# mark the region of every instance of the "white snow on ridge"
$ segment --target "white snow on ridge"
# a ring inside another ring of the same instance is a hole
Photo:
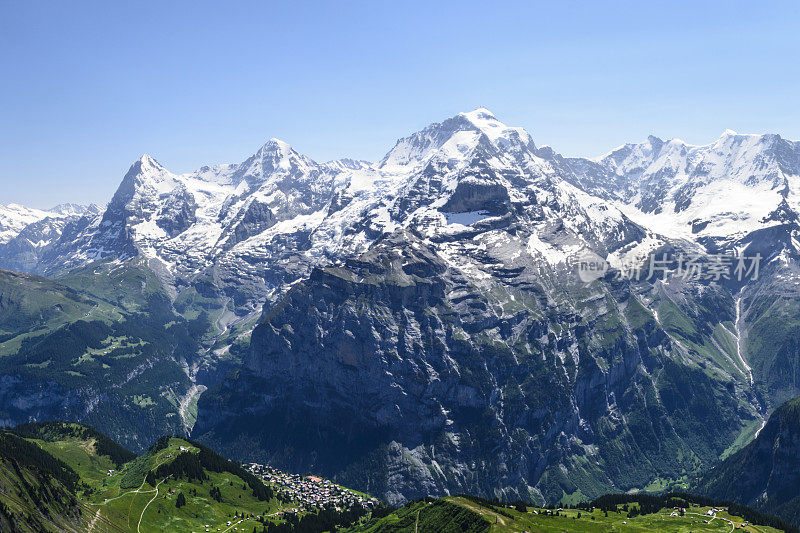
[[[714,142],[703,146],[690,145],[678,140],[663,141],[654,137],[643,143],[626,145],[593,160],[628,181],[636,194],[614,204],[634,221],[652,230],[673,238],[696,239],[700,237],[710,237],[732,241],[748,233],[778,223],[770,217],[784,199],[796,209],[800,204],[798,169],[787,167],[787,161],[800,160],[800,143],[785,140],[776,135],[742,135],[728,130]]]
[[[539,237],[538,232],[534,231],[529,238],[527,245],[527,250],[530,255],[534,257],[542,257],[548,264],[553,265],[567,264],[573,254],[584,248],[581,246],[573,246],[568,248],[555,246],[543,240]]]
[[[231,279],[243,275],[264,284],[270,269],[285,268],[300,277],[306,267],[362,252],[378,237],[405,226],[436,245],[453,265],[461,265],[478,278],[491,277],[490,268],[471,255],[513,234],[518,242],[503,260],[528,255],[553,265],[562,265],[585,246],[611,251],[610,261],[620,262],[663,245],[664,237],[696,241],[701,237],[738,238],[764,226],[784,197],[791,208],[800,209],[800,178],[778,165],[774,146],[800,154],[800,143],[792,145],[775,136],[742,136],[729,131],[712,144],[696,148],[677,140],[663,141],[654,137],[641,144],[628,144],[592,161],[573,159],[577,164],[564,165],[537,150],[525,129],[506,126],[484,108],[457,115],[402,139],[376,164],[345,159],[318,164],[282,141],[272,138],[242,163],[202,167],[193,173],[173,174],[148,155],[135,162],[115,197],[114,214],[103,224],[95,220],[70,250],[70,266],[117,254],[123,239],[132,236],[133,245],[150,258],[159,260],[172,275],[189,279],[219,265]],[[631,189],[604,197],[600,186],[591,188],[593,178],[601,184],[629,181]],[[0,243],[26,226],[17,212],[15,230],[4,227],[0,206]],[[31,221],[54,213],[24,213]],[[581,173],[580,187],[569,177]]]
[[[752,180],[742,176],[754,163],[740,163],[736,181],[709,178],[721,173],[716,167],[733,168],[722,154],[726,151],[751,162],[754,150],[768,142],[757,136],[740,136],[730,133],[699,151],[678,140],[664,142],[654,138],[640,145],[626,145],[623,153],[611,152],[603,161],[610,169],[646,179],[650,175],[665,175],[673,195],[690,180],[699,167],[707,183],[696,190],[688,208],[675,210],[675,201],[669,198],[660,212],[646,212],[628,203],[614,203],[588,194],[563,180],[547,162],[530,153],[533,143],[525,130],[505,126],[483,107],[431,126],[399,141],[378,165],[342,160],[319,165],[276,138],[269,141],[242,164],[205,167],[191,174],[172,175],[151,158],[142,158],[143,181],[137,192],[139,206],[155,206],[169,196],[179,198],[176,191],[185,189],[194,199],[196,220],[183,233],[170,238],[154,220],[164,213],[156,208],[143,213],[147,220],[134,226],[136,238],[158,255],[160,249],[172,254],[182,248],[208,257],[207,262],[220,253],[263,257],[277,236],[310,233],[309,255],[337,254],[343,249],[362,249],[370,243],[363,233],[348,231],[358,221],[367,220],[374,230],[390,231],[399,226],[390,213],[399,198],[411,193],[415,181],[428,163],[436,165],[441,187],[429,204],[410,214],[405,224],[427,224],[426,235],[434,236],[438,232],[453,234],[446,226],[469,226],[490,217],[484,210],[443,214],[445,220],[437,224],[438,212],[459,183],[483,183],[482,179],[462,174],[483,142],[483,160],[502,175],[517,174],[520,180],[529,183],[527,190],[501,180],[513,202],[525,202],[530,194],[559,206],[565,227],[577,236],[587,232],[613,238],[628,218],[660,234],[675,238],[692,238],[692,223],[712,216],[698,233],[730,235],[734,226],[740,233],[755,230],[776,204],[776,191],[763,179],[754,195]],[[228,253],[225,245],[233,228],[242,222],[254,201],[262,205],[276,218],[269,227],[234,244]],[[527,246],[552,262],[563,263],[570,252],[533,235]],[[729,197],[724,210],[717,209],[721,193]],[[327,199],[335,197],[344,205],[336,209]]]
[[[719,180],[711,183],[697,190],[689,207],[679,211],[674,200],[665,201],[658,213],[648,213],[638,209],[634,205],[617,202],[616,206],[634,221],[667,237],[692,240],[698,236],[708,236],[728,238],[739,238],[751,232],[771,224],[763,221],[769,214],[776,209],[782,198],[777,190],[769,186],[749,187],[737,181],[731,180]],[[700,229],[693,232],[693,222]]]
[[[479,108],[469,112],[459,114],[465,117],[478,128],[481,132],[487,136],[496,147],[502,149],[517,139],[526,144],[532,143],[530,135],[523,128],[507,126],[501,122],[486,108]]]
[[[102,212],[101,208],[94,204],[85,205],[69,203],[63,203],[47,210],[50,213],[65,216],[81,216],[90,215],[88,216],[96,215]]]
[[[456,224],[464,226],[470,226],[476,223],[491,217],[491,215],[486,211],[470,211],[472,212],[452,213],[443,213],[446,219],[448,224]]]
[[[18,204],[11,203],[7,205],[0,205],[0,244],[6,243],[15,237],[28,225],[48,217],[58,217],[63,216],[56,213],[25,207]]]

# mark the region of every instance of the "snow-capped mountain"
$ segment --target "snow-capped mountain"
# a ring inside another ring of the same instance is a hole
[[[52,215],[50,212],[29,208],[16,204],[11,203],[7,205],[0,205],[0,244],[6,243],[13,238],[28,225]]]
[[[796,221],[800,202],[800,143],[785,140],[776,135],[740,135],[728,130],[714,143],[704,146],[689,146],[677,140],[665,142],[651,137],[646,143],[619,148],[602,158],[601,163],[614,172],[628,177],[631,184],[637,184],[625,201],[645,215],[639,219],[671,236],[688,238],[693,235],[697,238],[730,242],[754,231],[782,222]]]
[[[499,497],[549,500],[565,492],[636,487],[628,476],[675,477],[686,456],[703,456],[712,463],[718,451],[697,447],[696,442],[729,442],[741,420],[757,420],[763,407],[753,383],[769,381],[776,398],[800,385],[766,377],[777,359],[747,358],[743,316],[755,322],[763,309],[758,293],[780,294],[792,285],[744,292],[684,281],[638,283],[606,277],[598,286],[578,284],[571,266],[575,256],[588,249],[616,264],[659,250],[701,251],[705,242],[697,232],[675,235],[650,222],[646,206],[635,203],[642,178],[605,160],[569,159],[535,145],[525,131],[505,126],[484,108],[440,122],[401,140],[378,164],[340,177],[334,207],[350,208],[345,218],[329,207],[310,232],[309,242],[331,234],[317,249],[348,242],[372,245],[342,247],[335,266],[311,269],[276,305],[267,304],[241,374],[200,397],[198,431],[221,447],[237,441],[261,442],[264,450],[297,469],[319,468],[331,475],[347,475],[345,466],[358,470],[359,454],[352,455],[349,442],[380,443],[370,450],[391,474],[386,485],[368,486],[394,501],[428,493],[477,491]],[[617,445],[629,436],[625,464],[644,464],[632,448],[664,454],[665,464],[620,469]],[[315,460],[303,453],[305,434],[323,435],[334,456]],[[603,465],[587,484],[559,478],[579,465]],[[795,275],[766,253],[775,279],[790,280]],[[254,421],[289,429],[279,435],[249,429]],[[753,153],[732,151],[744,170]],[[651,425],[634,427],[646,404]],[[707,417],[699,426],[686,427],[682,419]],[[727,178],[721,171],[707,180],[708,185]],[[744,243],[745,232],[730,237]],[[493,437],[478,438],[484,427]]]
[[[141,253],[177,293],[189,280],[210,277],[226,285],[225,279],[235,279],[233,290],[247,287],[236,314],[257,311],[265,298],[276,297],[313,267],[364,251],[379,236],[408,226],[434,239],[452,239],[475,225],[510,224],[514,208],[530,211],[526,217],[540,217],[535,238],[543,247],[540,253],[563,262],[567,255],[548,249],[546,217],[554,228],[555,210],[569,211],[570,236],[574,250],[589,242],[606,249],[606,237],[613,236],[612,248],[625,244],[638,231],[616,206],[600,206],[599,201],[559,178],[553,166],[536,155],[532,139],[523,129],[506,127],[485,109],[461,114],[402,140],[377,164],[346,160],[319,164],[293,150],[288,144],[273,138],[243,163],[202,168],[193,173],[174,174],[146,155],[132,165],[102,216],[69,227],[61,238],[44,252],[34,271],[51,275],[104,259],[124,259]]]
[[[706,245],[729,246],[750,233],[782,223],[796,222],[800,208],[800,142],[786,140],[777,135],[742,135],[729,130],[713,143],[702,146],[689,145],[678,139],[664,141],[651,135],[644,143],[624,145],[600,157],[589,160],[561,158],[555,153],[545,154],[560,164],[566,177],[579,186],[611,201],[634,220],[668,237],[701,241]]]
[[[37,271],[42,254],[59,240],[65,227],[80,218],[97,216],[101,210],[96,205],[61,204],[49,210],[41,210],[29,208],[15,204],[0,205],[0,267],[26,272]]]
[[[601,490],[640,488],[655,480],[678,478],[697,461],[711,465],[776,403],[800,391],[797,376],[778,371],[800,361],[793,334],[797,316],[800,144],[773,136],[725,135],[706,147],[652,138],[593,159],[563,157],[549,147],[537,147],[526,130],[507,126],[483,108],[449,118],[399,140],[378,163],[346,160],[318,163],[273,138],[243,161],[176,175],[146,154],[132,164],[107,207],[99,214],[63,208],[75,217],[43,216],[22,227],[0,247],[0,265],[58,277],[132,313],[153,307],[164,324],[182,324],[197,337],[198,352],[172,361],[173,381],[160,408],[176,404],[183,426],[190,429],[189,406],[200,396],[196,431],[235,455],[238,442],[260,442],[268,458],[300,470],[319,469],[330,475],[354,475],[364,454],[386,467],[378,484],[359,478],[352,483],[398,501],[420,495],[457,491],[549,501],[566,493],[594,494]],[[632,259],[643,261],[651,252],[716,252],[733,250],[763,255],[762,277],[752,282],[711,283],[674,277],[641,281],[619,279],[614,269]],[[608,259],[613,270],[586,284],[575,275],[574,260],[589,252]],[[115,285],[95,284],[96,276],[118,280],[141,293],[133,306]],[[327,435],[332,456],[303,448],[318,435]],[[214,366],[223,359],[240,370],[223,381]],[[150,360],[135,367],[146,376]]]
[[[314,266],[335,263],[364,252],[377,238],[408,228],[437,244],[453,263],[471,262],[476,276],[488,268],[472,259],[475,251],[502,244],[510,250],[521,249],[552,267],[564,270],[581,250],[590,249],[616,266],[674,241],[696,250],[747,246],[752,232],[785,225],[783,243],[797,251],[798,175],[800,171],[800,144],[773,135],[745,136],[728,132],[709,146],[690,146],[678,140],[662,141],[652,136],[642,144],[626,145],[595,159],[564,158],[548,147],[537,148],[527,131],[504,124],[484,108],[455,116],[399,140],[378,163],[347,160],[318,163],[273,138],[242,163],[207,166],[187,174],[174,174],[146,154],[133,164],[102,214],[92,207],[60,206],[49,212],[32,211],[17,215],[13,231],[0,246],[0,266],[53,276],[99,261],[123,261],[136,256],[145,258],[176,300],[211,290],[224,318],[220,325],[259,315],[265,301],[276,302],[292,284],[306,277]],[[38,222],[13,242],[28,220]]]
[[[267,280],[255,299],[278,291],[312,265],[362,251],[378,236],[411,225],[433,238],[485,220],[502,218],[504,206],[536,199],[541,208],[552,202],[575,213],[568,221],[579,235],[594,241],[620,230],[614,226],[636,222],[653,235],[711,243],[732,243],[747,234],[775,223],[795,220],[799,206],[797,177],[800,172],[800,144],[772,135],[737,135],[729,131],[709,146],[690,146],[678,140],[664,141],[651,136],[645,143],[626,145],[595,159],[563,158],[549,148],[537,149],[527,131],[502,124],[488,110],[478,109],[433,125],[402,140],[377,164],[344,160],[318,164],[274,138],[242,163],[202,168],[192,173],[177,176],[146,155],[133,164],[104,213],[85,227],[72,229],[34,270],[51,274],[110,257],[124,257],[140,253],[159,263],[162,274],[171,278],[190,278],[225,264],[237,275]],[[14,206],[15,216],[5,215],[4,243],[19,233],[25,225],[51,215]],[[61,205],[50,212],[91,217],[95,210]],[[284,263],[284,272],[264,273],[260,263]],[[485,169],[465,171],[477,157],[486,160]],[[544,240],[539,251],[549,258],[565,256],[552,251]],[[590,235],[589,226],[604,226],[593,228],[605,235]],[[488,201],[482,213],[475,207]]]
[[[94,204],[85,205],[70,203],[62,203],[64,204],[59,204],[47,210],[50,213],[54,213],[58,215],[75,217],[90,216],[101,214],[103,210],[98,206]]]

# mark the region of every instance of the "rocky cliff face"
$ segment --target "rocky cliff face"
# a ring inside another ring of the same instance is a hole
[[[751,438],[762,417],[783,400],[800,393],[797,291],[800,242],[798,143],[771,136],[725,135],[707,147],[651,138],[595,159],[565,158],[548,147],[537,147],[526,131],[505,125],[483,108],[429,126],[399,141],[378,164],[347,160],[318,164],[274,138],[242,163],[202,168],[190,174],[173,174],[147,155],[133,164],[103,214],[69,219],[44,246],[20,264],[122,307],[121,315],[153,312],[170,338],[147,331],[148,352],[125,343],[138,365],[156,359],[166,365],[144,373],[158,390],[158,413],[169,403],[188,429],[199,392],[196,434],[244,460],[256,454],[290,469],[319,471],[398,502],[414,496],[462,492],[549,502],[681,480]],[[761,257],[759,279],[683,279],[675,257],[697,257],[708,266],[709,255],[734,251]],[[672,258],[663,275],[633,281],[620,274],[626,264],[641,268],[666,253]],[[587,280],[575,275],[577,257],[605,259],[604,270]],[[138,388],[133,405],[153,409]],[[102,365],[86,366],[86,379],[102,374]],[[0,243],[0,264],[8,264],[10,247]],[[214,387],[224,372],[235,367],[237,372]]]
[[[446,263],[436,246],[404,231],[377,242],[368,252],[339,266],[315,269],[309,279],[295,286],[254,331],[247,365],[236,378],[201,397],[199,431],[211,430],[203,438],[233,449],[245,442],[257,442],[262,457],[300,469],[318,470],[376,492],[396,502],[426,494],[477,492],[501,497],[553,501],[568,493],[586,494],[644,486],[655,478],[677,478],[689,473],[697,462],[712,463],[747,421],[757,416],[742,388],[691,363],[641,302],[641,288],[623,284],[585,288],[570,282],[568,273],[556,274],[557,280],[542,279],[533,265],[495,269],[491,281],[476,282],[473,272]],[[708,296],[709,304],[721,305],[721,295]],[[488,253],[479,259],[493,264]]]
[[[758,221],[753,232],[736,231],[717,239],[679,225],[688,205],[708,213],[701,188],[685,195],[685,185],[704,167],[703,187],[716,187],[726,177],[708,162],[726,146],[731,159],[719,163],[720,168],[736,168],[735,182],[769,191],[783,178],[794,184],[791,168],[744,177],[762,166],[749,161],[741,144],[760,145],[748,136],[694,149],[678,165],[658,140],[593,161],[564,159],[548,149],[536,149],[525,132],[503,126],[482,110],[438,124],[399,142],[378,167],[406,177],[393,196],[385,199],[393,226],[407,229],[378,240],[366,253],[329,268],[317,268],[276,305],[268,305],[255,331],[245,369],[201,398],[199,432],[219,446],[258,442],[265,457],[302,469],[318,469],[398,501],[431,493],[478,492],[499,497],[553,501],[568,493],[588,495],[683,478],[704,465],[711,465],[775,403],[800,385],[795,377],[770,373],[766,368],[798,357],[792,348],[769,355],[763,344],[771,314],[794,298],[797,226]],[[617,278],[614,265],[653,253],[698,254],[723,251],[727,243],[763,257],[762,278],[751,283],[686,281],[675,275],[643,283]],[[587,286],[576,279],[572,261],[583,250],[592,250],[613,264],[607,275]],[[683,204],[669,220],[679,233],[660,235],[646,206],[629,204],[647,190],[652,202]],[[639,151],[648,177],[631,160]],[[307,443],[321,437],[326,452]],[[787,323],[798,315],[787,307]],[[720,233],[724,219],[709,229]],[[263,430],[246,421],[261,420]]]

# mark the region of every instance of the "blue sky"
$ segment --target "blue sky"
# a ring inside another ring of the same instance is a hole
[[[400,137],[462,111],[485,105],[507,124],[526,127],[538,144],[547,144],[568,155],[595,156],[625,142],[643,140],[649,133],[705,145],[728,128],[742,132],[772,132],[800,140],[800,3],[716,2],[375,2],[29,2],[0,0],[0,203],[15,202],[42,208],[64,201],[107,203],[132,160],[149,152],[170,170],[184,172],[206,164],[243,161],[270,137],[279,137],[316,161],[347,157],[378,160]]]

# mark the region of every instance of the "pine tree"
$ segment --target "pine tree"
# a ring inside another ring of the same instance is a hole
[[[186,505],[186,501],[185,497],[181,491],[178,495],[176,502],[176,507],[179,508]]]

